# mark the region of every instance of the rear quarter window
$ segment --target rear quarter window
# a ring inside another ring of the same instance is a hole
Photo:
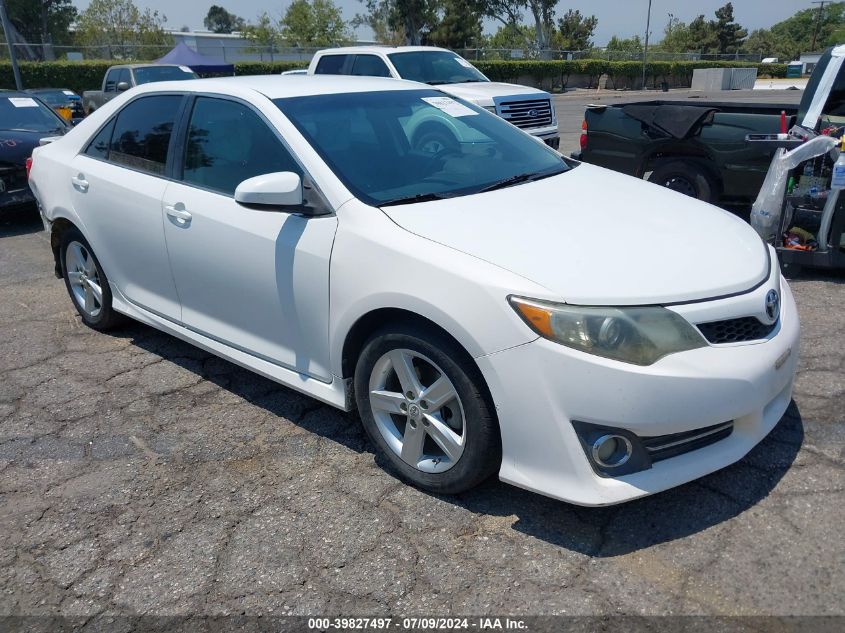
[[[348,55],[324,55],[319,60],[315,70],[315,74],[343,74],[343,68],[348,58]]]

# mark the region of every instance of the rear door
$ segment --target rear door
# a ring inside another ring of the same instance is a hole
[[[232,195],[241,181],[269,172],[294,172],[302,176],[304,171],[270,123],[252,105],[226,97],[198,96],[192,104],[175,180],[167,186],[164,201],[165,209],[164,226],[171,266],[182,307],[182,320],[186,327],[262,359],[322,380],[330,381],[328,335],[329,260],[337,223],[336,216],[305,217],[279,209],[248,208],[236,203]]]
[[[72,203],[83,222],[83,228],[107,275],[129,301],[147,310],[175,321],[180,319],[180,308],[168,259],[162,222],[162,198],[167,185],[165,175],[175,122],[182,106],[184,97],[177,94],[143,96],[130,102],[100,130],[83,152],[73,158],[71,183],[73,188]]]

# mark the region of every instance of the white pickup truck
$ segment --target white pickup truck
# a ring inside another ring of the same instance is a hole
[[[326,49],[316,53],[307,71],[309,75],[355,75],[399,78],[429,84],[446,93],[485,108],[540,139],[555,149],[559,149],[559,134],[555,111],[549,93],[530,87],[491,81],[466,60],[449,50],[435,47],[392,47],[376,46]],[[439,145],[449,146],[448,137],[440,140],[436,135],[426,134],[435,152]]]

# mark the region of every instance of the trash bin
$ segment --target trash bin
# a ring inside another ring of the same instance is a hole
[[[786,78],[800,78],[802,75],[802,70],[803,64],[799,62],[795,63],[791,63],[787,65],[786,74]]]

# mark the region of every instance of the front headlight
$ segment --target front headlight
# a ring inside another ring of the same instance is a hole
[[[668,354],[704,347],[708,344],[698,331],[678,314],[662,307],[591,307],[573,306],[514,297],[508,299],[517,312],[533,330],[543,337],[577,350],[612,359],[639,365],[650,365]]]

